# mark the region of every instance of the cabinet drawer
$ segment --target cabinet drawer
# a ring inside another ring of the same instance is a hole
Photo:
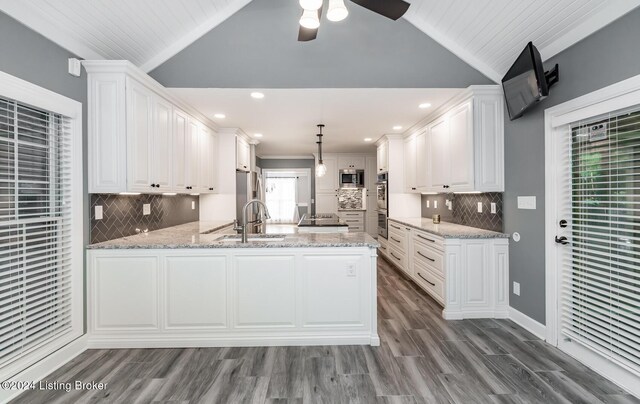
[[[349,232],[364,232],[364,227],[363,225],[357,226],[355,226],[349,225]]]
[[[351,219],[361,219],[361,221],[364,217],[364,212],[360,211],[351,212],[345,211],[339,211],[338,214],[339,218],[344,219],[342,220]]]
[[[444,276],[443,265],[443,254],[439,251],[433,248],[424,245],[420,243],[414,243],[414,252],[413,257],[415,263],[428,268],[440,276]]]
[[[423,244],[429,247],[442,251],[444,250],[443,243],[443,239],[433,234],[417,230],[415,230],[413,235],[413,239],[414,243],[419,244]]]
[[[388,253],[388,241],[382,237],[381,236],[376,240],[379,242],[380,246],[378,249],[381,255],[388,258],[389,254]]]
[[[347,219],[343,219],[347,224],[352,225],[363,225],[364,223],[364,222],[363,218],[345,218]]]
[[[390,234],[393,233],[397,234],[400,237],[405,237],[406,235],[406,227],[390,220],[388,222],[388,230]]]
[[[396,265],[404,272],[408,272],[407,261],[406,254],[405,254],[392,246],[389,246],[388,251],[388,255],[389,261]]]
[[[388,237],[388,241],[390,246],[394,247],[404,254],[407,250],[407,241],[406,237],[400,236],[399,235],[394,233],[390,233]]]
[[[417,283],[435,299],[441,303],[444,303],[444,279],[438,276],[431,271],[418,265],[415,265],[414,270],[414,278]]]

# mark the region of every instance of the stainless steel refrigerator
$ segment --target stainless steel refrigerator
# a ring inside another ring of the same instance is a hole
[[[237,171],[236,174],[236,218],[240,224],[242,221],[242,212],[243,208],[248,201],[254,199],[258,199],[264,202],[265,198],[262,174],[256,171],[246,172]],[[247,233],[260,233],[264,227],[264,223],[261,224],[257,221],[260,219],[264,220],[264,218],[258,217],[258,207],[254,204],[247,210],[247,220],[248,224]]]

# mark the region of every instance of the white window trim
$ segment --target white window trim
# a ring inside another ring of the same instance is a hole
[[[556,220],[557,216],[557,184],[556,169],[559,160],[558,156],[560,152],[558,141],[563,126],[578,121],[635,106],[640,104],[640,74],[633,77],[555,106],[545,110],[545,266],[545,281],[546,341],[554,346],[558,346],[558,286],[561,281],[561,273],[557,267],[557,244],[554,240],[557,230]],[[619,366],[603,361],[585,361],[585,363],[606,377],[640,396],[640,386]],[[586,358],[581,349],[576,348],[574,352],[568,353],[582,361]]]
[[[83,150],[82,127],[82,103],[56,93],[16,77],[0,71],[0,96],[9,98],[31,106],[69,117],[71,121],[71,173],[71,196],[72,206],[76,207],[71,214],[72,231],[71,240],[71,253],[74,264],[71,269],[72,277],[71,299],[72,303],[72,332],[69,338],[65,338],[65,342],[53,343],[45,354],[49,355],[69,343],[71,339],[78,339],[84,332],[84,264],[83,213]],[[25,370],[16,366],[9,365],[3,375],[2,379]]]

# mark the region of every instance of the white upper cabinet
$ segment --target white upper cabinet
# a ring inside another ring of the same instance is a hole
[[[416,138],[416,177],[415,182],[418,191],[422,191],[427,190],[429,183],[429,178],[428,161],[429,157],[428,152],[428,139],[427,132],[426,130],[419,133]]]
[[[114,193],[129,192],[152,193],[175,192],[183,193],[200,192],[215,192],[217,175],[211,174],[217,171],[218,156],[214,133],[201,122],[187,114],[179,105],[184,105],[166,92],[163,87],[126,61],[84,61],[88,73],[89,193]],[[201,177],[206,180],[206,184],[199,182]],[[203,136],[207,136],[206,142],[199,139]],[[209,136],[215,139],[209,142]],[[201,141],[204,149],[200,148]]]
[[[377,164],[378,168],[377,173],[383,173],[388,172],[389,151],[388,148],[388,141],[385,141],[379,145],[377,149]]]
[[[316,177],[316,193],[330,193],[335,194],[339,186],[338,181],[339,177],[338,168],[338,160],[336,155],[330,154],[323,154],[323,162],[326,166],[327,170],[325,175],[321,177]],[[316,166],[318,163],[316,155]]]
[[[236,154],[237,170],[244,171],[251,171],[250,156],[250,147],[249,143],[245,140],[237,136],[236,145]]]
[[[414,193],[418,191],[416,180],[417,176],[417,153],[416,144],[417,140],[415,135],[404,139],[404,190],[408,193]]]
[[[338,157],[338,170],[345,169],[365,169],[365,156],[361,155],[339,154]]]
[[[428,185],[424,190],[434,192],[504,192],[504,132],[503,103],[500,89],[494,85],[489,88],[473,86],[464,94],[468,96],[451,106],[447,111],[427,126],[426,157],[426,173],[423,167],[417,167],[418,176],[426,174],[426,178],[422,178]]]

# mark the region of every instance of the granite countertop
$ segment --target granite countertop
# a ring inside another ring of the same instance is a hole
[[[367,234],[362,232],[347,233],[307,233],[275,234],[269,230],[268,224],[266,233],[273,238],[285,238],[280,241],[251,241],[245,244],[238,242],[227,242],[219,240],[226,234],[212,232],[223,228],[233,223],[232,221],[219,222],[194,222],[121,238],[99,243],[88,245],[86,249],[169,249],[192,248],[292,248],[315,247],[364,247],[377,248],[379,245],[377,241]],[[227,234],[235,234],[235,232],[228,232]]]
[[[446,238],[468,239],[477,238],[510,238],[509,234],[501,233],[463,225],[456,224],[448,222],[442,222],[439,224],[434,224],[431,218],[389,218],[389,220],[411,227],[421,230]]]

